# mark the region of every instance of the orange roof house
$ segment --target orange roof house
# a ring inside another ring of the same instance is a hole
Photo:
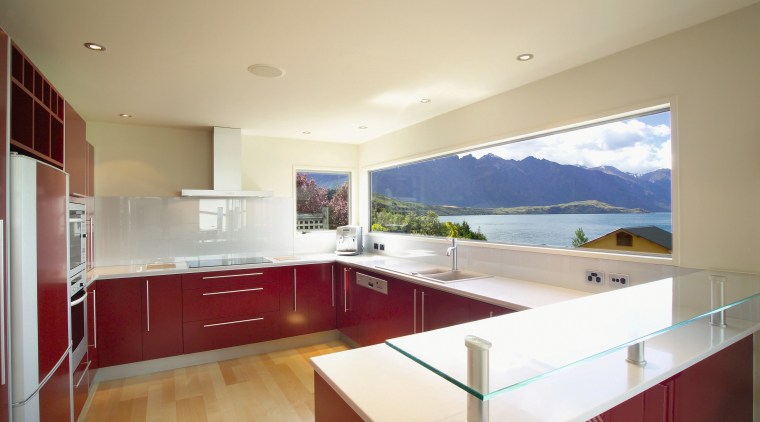
[[[589,241],[578,247],[586,248],[612,250],[618,250],[630,252],[638,252],[668,254],[672,253],[672,233],[655,226],[645,226],[641,227],[631,227],[621,228]]]

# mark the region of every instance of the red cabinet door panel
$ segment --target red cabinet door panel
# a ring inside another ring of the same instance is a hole
[[[283,278],[290,279],[292,276],[292,270],[288,268],[278,267],[273,268],[251,268],[229,271],[221,271],[194,273],[182,274],[183,289],[222,288],[229,289],[244,288],[252,283],[265,282],[276,282]]]
[[[39,345],[39,373],[40,381],[51,372],[60,358],[69,346],[68,302],[69,290],[67,270],[68,266],[67,249],[67,212],[66,179],[60,171],[44,165],[37,165],[37,195],[36,208],[38,225],[37,232],[37,293]]]
[[[71,405],[70,392],[71,387],[69,359],[64,359],[63,362],[39,392],[40,421],[66,421],[70,420]]]
[[[89,382],[90,378],[88,373],[88,360],[84,358],[74,370],[72,379],[73,385],[74,413],[74,421],[78,419],[87,399],[89,391]]]
[[[269,340],[276,338],[279,330],[277,322],[279,316],[277,312],[267,313],[189,322],[184,322],[184,353],[191,353],[241,345]]]
[[[250,282],[244,283],[238,283],[233,286],[226,286],[189,290],[183,290],[183,313],[185,322],[253,314],[279,310],[279,299],[278,286],[276,282]]]
[[[146,360],[183,354],[182,323],[183,310],[182,301],[182,282],[180,274],[147,278],[141,290],[143,294],[142,303],[144,307],[143,318],[143,338],[142,359]]]
[[[450,326],[470,321],[470,299],[434,289],[427,288],[423,290],[418,308],[421,312],[420,321],[422,331],[427,331]]]
[[[752,367],[753,351],[752,335],[694,365],[674,377],[674,420],[678,422],[739,421],[751,421],[753,417],[753,371]]]
[[[101,367],[134,362],[142,360],[142,284],[145,279],[116,279],[97,281],[97,333],[99,362]]]
[[[332,264],[323,264],[320,267],[318,276],[314,277],[312,283],[308,286],[309,298],[309,332],[317,332],[331,330],[336,328],[336,316],[338,307],[337,294],[338,290],[337,281],[334,277]]]

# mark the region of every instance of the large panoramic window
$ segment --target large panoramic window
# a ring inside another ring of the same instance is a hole
[[[657,110],[577,128],[398,166],[376,170],[370,173],[371,205],[371,231],[403,233],[426,236],[455,237],[498,243],[567,248],[581,248],[639,253],[671,254],[672,250],[671,185],[671,148],[670,109],[664,107]]]
[[[317,230],[331,230],[343,225],[347,225],[349,221],[349,179],[350,173],[344,172],[330,172],[308,171],[296,171],[295,185],[296,189],[296,230],[303,232]]]

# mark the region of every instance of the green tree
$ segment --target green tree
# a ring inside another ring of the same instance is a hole
[[[575,236],[572,240],[572,243],[573,247],[578,247],[585,243],[589,241],[589,240],[586,236],[582,228],[579,227],[575,232]]]

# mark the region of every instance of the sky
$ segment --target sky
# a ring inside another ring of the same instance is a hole
[[[613,122],[587,128],[564,132],[529,140],[516,142],[470,152],[474,157],[479,158],[487,154],[493,154],[506,159],[521,160],[529,156],[545,159],[562,164],[576,165],[585,167],[612,166],[629,173],[640,175],[661,168],[672,169],[671,149],[670,110],[656,114],[636,117],[626,120]]]

